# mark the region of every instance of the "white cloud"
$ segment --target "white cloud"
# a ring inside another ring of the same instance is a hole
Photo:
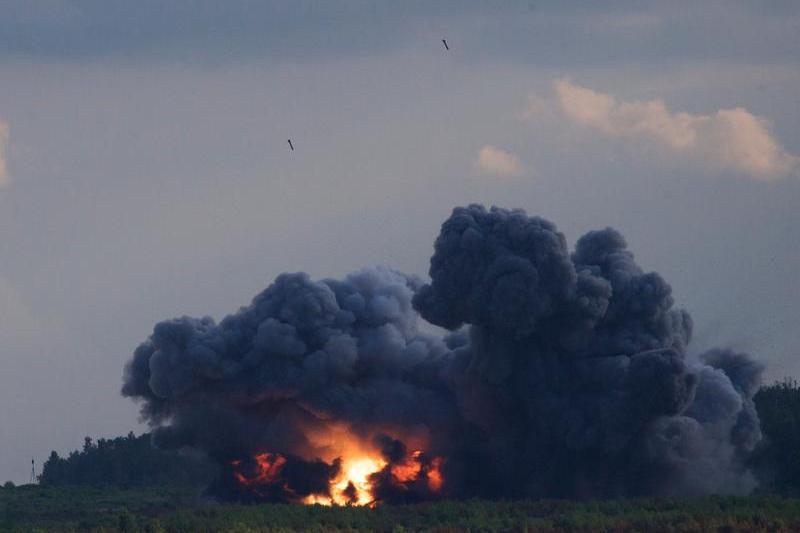
[[[525,170],[518,157],[514,154],[493,146],[485,145],[479,151],[475,167],[484,174],[495,176],[506,177],[520,176]]]
[[[557,80],[554,85],[560,110],[571,121],[614,137],[637,139],[648,139],[666,147],[673,152],[696,156],[721,169],[741,172],[756,179],[768,181],[787,175],[797,167],[800,158],[785,151],[771,133],[769,122],[741,107],[720,110],[710,115],[694,114],[683,112],[670,112],[662,100],[619,102],[613,96],[573,84],[567,80]]]
[[[0,120],[0,187],[8,185],[9,179],[6,162],[6,149],[9,137],[9,129],[7,123]]]

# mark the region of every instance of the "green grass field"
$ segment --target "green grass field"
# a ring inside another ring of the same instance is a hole
[[[376,509],[287,505],[221,505],[206,500],[195,491],[180,489],[146,489],[124,490],[112,488],[52,488],[26,486],[10,489],[0,487],[0,531],[195,532],[390,531],[545,531],[600,531],[617,532],[640,531],[800,531],[800,500],[770,496],[746,497],[714,497],[658,500],[650,499],[577,502],[561,501],[529,501],[495,502],[486,501],[444,502],[407,506],[384,506]]]

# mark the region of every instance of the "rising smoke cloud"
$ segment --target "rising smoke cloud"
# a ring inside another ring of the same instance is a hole
[[[695,358],[686,355],[693,325],[688,312],[674,308],[670,287],[659,274],[640,270],[620,233],[608,228],[583,235],[570,254],[566,240],[551,222],[515,211],[474,205],[454,209],[436,241],[428,283],[386,268],[368,268],[338,280],[313,281],[305,274],[283,274],[246,307],[216,323],[210,318],[182,318],[160,322],[125,367],[123,395],[141,401],[143,418],[153,427],[155,444],[168,448],[190,447],[205,452],[222,466],[223,474],[211,491],[219,496],[245,500],[308,501],[308,497],[329,497],[343,462],[332,441],[345,439],[379,451],[386,466],[369,478],[375,501],[415,501],[443,497],[595,497],[749,492],[755,484],[743,461],[762,436],[752,399],[759,386],[762,367],[746,355],[720,349]],[[255,497],[233,481],[242,463],[267,481]],[[451,332],[439,337],[417,329],[420,317]],[[413,467],[414,475],[400,484],[396,473]]]

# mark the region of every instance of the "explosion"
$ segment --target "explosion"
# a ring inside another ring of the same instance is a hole
[[[553,223],[522,212],[474,205],[455,209],[436,239],[428,283],[387,268],[367,268],[339,280],[313,281],[304,273],[282,274],[247,306],[217,323],[212,319],[184,317],[160,322],[126,366],[122,393],[141,402],[142,417],[152,426],[155,446],[171,449],[191,448],[205,453],[222,468],[209,493],[220,499],[253,502],[269,501],[347,505],[418,502],[440,498],[605,497],[749,492],[756,485],[745,461],[762,436],[752,398],[759,387],[762,366],[748,356],[721,348],[701,355],[690,351],[692,320],[686,311],[675,308],[669,284],[657,273],[641,270],[621,235],[609,227],[580,237],[572,251]],[[423,320],[450,331],[441,336],[417,325]]]
[[[373,493],[374,488],[385,476],[389,476],[389,486],[409,492],[411,485],[421,481],[426,485],[431,495],[435,494],[441,489],[442,481],[440,469],[441,458],[434,458],[426,467],[421,460],[422,451],[415,451],[409,459],[402,463],[390,465],[380,456],[366,456],[342,459],[341,474],[332,481],[329,496],[312,495],[307,497],[302,502],[308,504],[374,506],[379,501]]]
[[[366,446],[358,440],[341,441],[335,449],[338,456],[329,462],[322,461],[323,468],[328,474],[327,483],[318,484],[314,489],[298,485],[293,474],[289,471],[304,460],[275,453],[261,452],[246,460],[234,459],[229,464],[231,473],[236,485],[237,500],[301,502],[307,504],[373,506],[390,496],[394,501],[418,499],[423,493],[429,498],[434,497],[442,488],[441,457],[428,459],[422,450],[405,453],[405,447],[400,441],[381,434],[374,438],[375,445],[383,444],[390,446],[382,452],[374,446]],[[318,458],[308,464],[321,464]],[[342,432],[337,432],[338,437],[343,438]]]

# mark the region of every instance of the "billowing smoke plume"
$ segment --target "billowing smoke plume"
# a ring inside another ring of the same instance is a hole
[[[583,235],[570,255],[564,236],[550,222],[524,213],[474,205],[455,209],[436,240],[428,284],[385,268],[366,269],[339,280],[312,281],[306,274],[283,274],[245,308],[219,322],[185,317],[159,323],[125,368],[123,395],[142,401],[142,415],[153,426],[156,445],[168,448],[191,447],[205,452],[222,466],[222,475],[211,489],[213,494],[234,499],[338,503],[407,502],[443,497],[593,497],[748,492],[755,484],[743,461],[762,436],[752,398],[758,388],[762,367],[745,355],[718,349],[696,358],[686,356],[693,323],[686,311],[674,309],[670,286],[656,273],[644,273],[636,264],[622,236],[611,228]],[[417,330],[419,316],[452,332],[440,337]]]

